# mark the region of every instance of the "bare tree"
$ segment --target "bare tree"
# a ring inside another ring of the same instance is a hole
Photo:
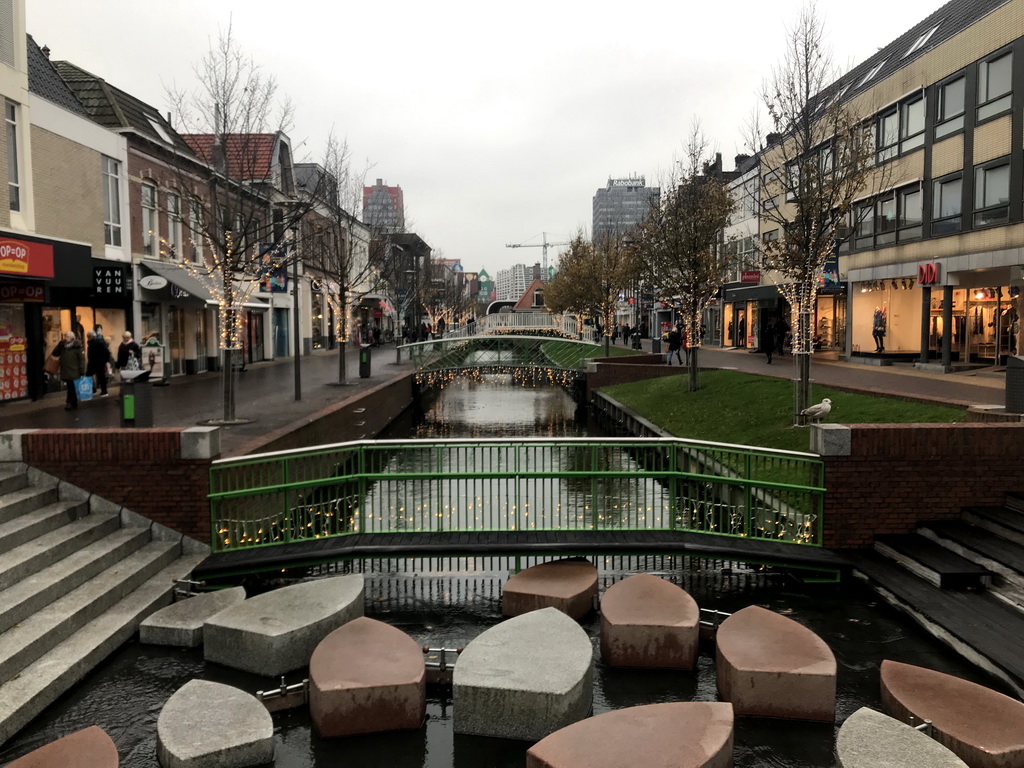
[[[885,188],[886,168],[875,168],[872,125],[868,114],[856,114],[850,101],[843,100],[847,89],[832,65],[830,49],[826,45],[822,22],[812,4],[802,11],[795,26],[787,32],[785,56],[768,78],[761,95],[774,133],[762,157],[768,172],[762,176],[761,214],[763,223],[762,264],[777,273],[779,288],[796,314],[792,345],[799,364],[799,384],[796,402],[796,420],[803,424],[802,411],[808,407],[810,395],[810,365],[813,348],[813,313],[826,262],[851,231],[854,201]],[[754,149],[760,145],[762,137],[755,137]]]
[[[194,91],[172,90],[167,95],[179,119],[180,133],[203,165],[199,170],[180,162],[179,187],[188,200],[190,227],[197,259],[182,253],[182,268],[205,284],[218,303],[223,387],[223,423],[236,423],[234,360],[241,345],[241,306],[262,279],[282,273],[297,255],[289,246],[306,207],[295,200],[289,148],[283,136],[292,110],[286,103],[278,107],[276,81],[239,49],[229,25],[194,68],[197,81]]]
[[[711,160],[708,140],[696,120],[684,147],[684,157],[677,165],[678,169],[663,186],[661,201],[654,204],[637,232],[637,253],[657,275],[664,297],[681,300],[684,328],[689,344],[689,390],[698,390],[698,352],[703,338],[702,325],[704,311],[726,280],[731,261],[721,241],[721,234],[734,208],[734,202],[719,169]]]

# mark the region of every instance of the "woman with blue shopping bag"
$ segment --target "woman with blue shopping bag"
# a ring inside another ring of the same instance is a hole
[[[53,357],[59,358],[60,364],[59,376],[65,383],[67,391],[65,410],[77,410],[79,398],[76,388],[76,381],[85,376],[86,368],[85,356],[81,342],[77,338],[74,333],[69,331],[64,334],[63,340],[55,348],[52,353]]]

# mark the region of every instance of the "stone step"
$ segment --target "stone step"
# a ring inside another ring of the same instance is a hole
[[[29,485],[28,476],[26,469],[24,465],[15,465],[14,467],[8,466],[0,467],[0,496],[25,488]]]
[[[1008,492],[1005,501],[1007,507],[1016,511],[1024,512],[1024,492]]]
[[[1024,513],[1008,507],[981,507],[973,506],[963,508],[961,517],[964,521],[994,533],[1024,548]]]
[[[7,552],[0,561],[0,591],[4,590],[119,529],[120,520],[118,515],[89,514],[55,530],[38,537]],[[0,597],[0,611],[5,601]]]
[[[59,494],[56,486],[42,488],[30,486],[26,486],[3,495],[0,499],[0,525],[6,524],[27,513],[53,503],[59,500]]]
[[[24,579],[0,593],[0,634],[41,610],[54,601],[71,592],[140,548],[150,541],[150,531],[145,528],[117,528],[118,517],[113,516],[114,528],[103,537]],[[111,526],[110,516],[90,515],[80,522],[100,523],[94,527],[100,531]],[[57,532],[71,528],[76,522]]]
[[[173,581],[188,575],[202,557],[196,556],[175,557],[172,551],[172,560],[126,596],[27,667],[0,687],[0,746],[4,743],[86,675],[108,656],[131,638],[143,618],[172,601]]]
[[[0,554],[6,554],[38,537],[60,528],[70,522],[88,515],[89,506],[87,501],[76,501],[72,500],[62,501],[55,499],[45,505],[26,512],[8,522],[0,524]]]
[[[66,640],[176,559],[179,554],[179,546],[175,543],[158,541],[149,543],[116,563],[82,585],[0,635],[0,680],[10,679],[22,672],[24,668]]]
[[[875,550],[939,588],[954,589],[983,588],[989,585],[992,575],[989,570],[926,537],[915,534],[901,535],[881,535],[875,537]]]
[[[968,559],[992,571],[994,575],[990,589],[1016,605],[1024,605],[1024,548],[1000,536],[982,528],[959,521],[931,521],[920,524],[919,533],[930,538],[959,555]]]

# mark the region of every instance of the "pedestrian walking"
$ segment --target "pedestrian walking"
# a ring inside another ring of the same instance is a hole
[[[108,393],[107,388],[108,384],[107,373],[107,368],[111,361],[111,353],[105,341],[94,331],[88,331],[87,336],[86,350],[87,356],[87,363],[85,375],[92,376],[99,391],[99,397],[106,397]]]
[[[123,340],[118,349],[116,362],[118,370],[141,370],[141,349],[138,343],[134,339],[131,331],[125,331],[122,335]]]
[[[762,331],[761,348],[765,353],[767,358],[767,364],[772,364],[773,356],[776,346],[776,328],[773,322],[768,322]]]
[[[784,349],[790,329],[788,324],[784,319],[780,319],[776,324],[774,335],[776,347],[776,351],[779,356],[784,356]]]
[[[85,357],[82,345],[72,331],[64,332],[63,338],[52,352],[52,356],[59,358],[60,364],[59,374],[66,387],[67,392],[65,410],[73,410],[78,408],[78,398],[75,386],[76,380],[86,374],[86,366]]]
[[[674,353],[680,365],[683,364],[681,353],[682,339],[682,335],[678,326],[676,326],[668,333],[668,350],[666,364],[671,366]]]

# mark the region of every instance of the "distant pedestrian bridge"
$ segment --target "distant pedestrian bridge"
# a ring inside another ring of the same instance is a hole
[[[840,566],[832,554],[822,549],[823,465],[816,455],[679,439],[549,439],[525,438],[500,440],[361,441],[216,461],[211,469],[210,503],[213,556],[196,571],[203,576],[275,569],[355,557],[431,556],[542,553],[705,553],[724,558],[794,566],[835,573]]]

